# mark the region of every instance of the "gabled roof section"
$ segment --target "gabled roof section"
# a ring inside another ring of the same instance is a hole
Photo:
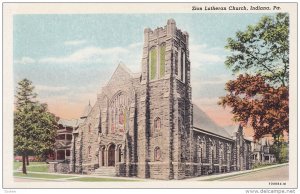
[[[200,109],[197,105],[193,104],[193,127],[200,129],[204,131],[218,135],[223,137],[232,139],[230,135],[228,134],[226,130],[216,124],[205,112]]]
[[[229,135],[232,136],[233,136],[235,132],[238,132],[239,126],[240,125],[231,125],[224,127],[224,128]]]
[[[90,105],[90,101],[89,103],[85,108],[80,118],[86,118],[88,116],[92,109],[92,106]]]
[[[111,77],[107,84],[108,85],[110,85],[111,82],[116,79],[120,79],[120,75],[122,75],[123,78],[130,78],[134,77],[134,75],[131,71],[125,64],[121,63],[119,63],[119,64],[114,72]]]

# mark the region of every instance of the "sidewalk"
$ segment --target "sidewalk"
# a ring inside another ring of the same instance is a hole
[[[255,172],[278,167],[288,165],[288,163],[283,163],[285,164],[281,164],[273,165],[256,169],[250,170],[239,171],[227,173],[218,174],[212,175],[207,175],[193,178],[183,179],[186,181],[211,181],[216,180],[223,179],[231,177],[245,174]]]
[[[36,174],[56,175],[58,175],[63,177],[61,178],[54,179],[42,178],[24,177],[19,176],[15,176],[16,178],[33,179],[41,180],[62,181],[77,181],[71,179],[82,178],[96,178],[111,179],[122,180],[139,181],[151,180],[153,179],[145,179],[134,177],[126,177],[108,176],[99,176],[83,174],[72,174],[74,173],[67,174],[53,173],[45,172],[41,172],[27,171],[27,173]],[[13,171],[16,172],[22,172],[20,171]],[[66,177],[65,179],[63,176],[66,176]],[[71,176],[73,177],[68,177],[67,176]],[[157,180],[153,180],[154,181],[156,181]]]
[[[85,175],[83,174],[60,174],[56,173],[40,172],[36,172],[28,171],[28,173],[37,174],[59,175],[63,178],[52,179],[44,178],[39,178],[23,177],[15,176],[16,178],[33,179],[39,180],[58,181],[77,181],[72,179],[81,178],[97,178],[110,179],[121,180],[142,181],[165,181],[163,180],[149,179],[145,179],[134,177],[126,177],[106,176]],[[273,165],[256,169],[252,170],[239,171],[227,173],[219,174],[208,175],[197,177],[189,178],[181,180],[174,180],[177,181],[211,181],[218,180],[241,175],[245,174],[264,170],[278,167],[288,165],[288,163],[284,163],[284,164]],[[19,171],[13,171],[16,172],[21,172]],[[64,176],[66,176],[66,177],[62,177]],[[68,177],[71,176],[73,177]]]

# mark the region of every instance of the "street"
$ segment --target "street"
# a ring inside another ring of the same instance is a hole
[[[220,179],[220,181],[287,181],[289,178],[289,165],[284,165],[286,166],[282,166],[274,168],[266,169],[261,171],[253,172],[236,176],[228,178]]]

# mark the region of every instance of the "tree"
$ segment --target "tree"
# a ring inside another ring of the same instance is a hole
[[[271,153],[275,153],[274,154],[276,158],[278,163],[284,163],[288,161],[288,145],[284,140],[283,136],[281,136],[277,139],[279,140],[275,142],[274,143],[271,147]]]
[[[40,154],[49,150],[53,148],[55,140],[56,132],[57,127],[54,115],[48,112],[46,104],[40,104],[36,99],[37,95],[34,91],[34,87],[31,81],[27,79],[22,79],[18,84],[16,95],[16,108],[14,112],[14,153],[22,155],[22,163],[23,161],[22,170],[25,175],[26,173],[26,158],[30,154]]]
[[[275,141],[282,135],[284,131],[289,132],[289,87],[289,43],[288,39],[289,35],[289,15],[280,13],[273,17],[267,16],[262,17],[260,21],[255,25],[250,25],[245,32],[238,31],[235,38],[228,38],[225,48],[230,50],[231,54],[226,59],[225,64],[238,77],[234,80],[231,80],[226,83],[225,89],[227,92],[226,96],[220,98],[218,104],[224,107],[228,106],[232,108],[233,118],[236,121],[251,125],[254,130],[256,140],[266,134],[272,134]]]
[[[240,73],[259,74],[265,78],[272,86],[287,86],[289,82],[289,18],[288,14],[282,13],[278,13],[275,17],[265,16],[255,25],[249,25],[245,32],[238,31],[236,34],[236,38],[228,38],[225,48],[231,50],[231,55],[226,58],[225,65],[235,73]]]
[[[232,108],[233,120],[241,122],[245,124],[250,124],[254,130],[254,136],[256,140],[266,134],[273,134],[274,139],[276,140],[275,136],[276,137],[282,135],[284,131],[289,132],[289,97],[288,88],[285,86],[280,86],[279,88],[275,88],[266,83],[265,78],[259,75],[253,76],[247,74],[245,75],[239,75],[236,80],[231,80],[226,84],[225,89],[228,93],[225,97],[221,97],[219,104],[224,106],[224,107],[228,106]]]

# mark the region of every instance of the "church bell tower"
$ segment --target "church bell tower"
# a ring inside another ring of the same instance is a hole
[[[192,107],[191,96],[190,73],[189,46],[189,36],[187,32],[183,32],[176,27],[176,23],[174,19],[168,19],[166,27],[159,27],[154,30],[147,28],[144,31],[144,41],[142,63],[142,68],[140,98],[139,102],[140,104],[138,124],[138,137],[139,141],[138,146],[138,176],[146,178],[171,179],[181,179],[185,177],[185,173],[188,166],[185,164],[191,162],[191,139]]]

